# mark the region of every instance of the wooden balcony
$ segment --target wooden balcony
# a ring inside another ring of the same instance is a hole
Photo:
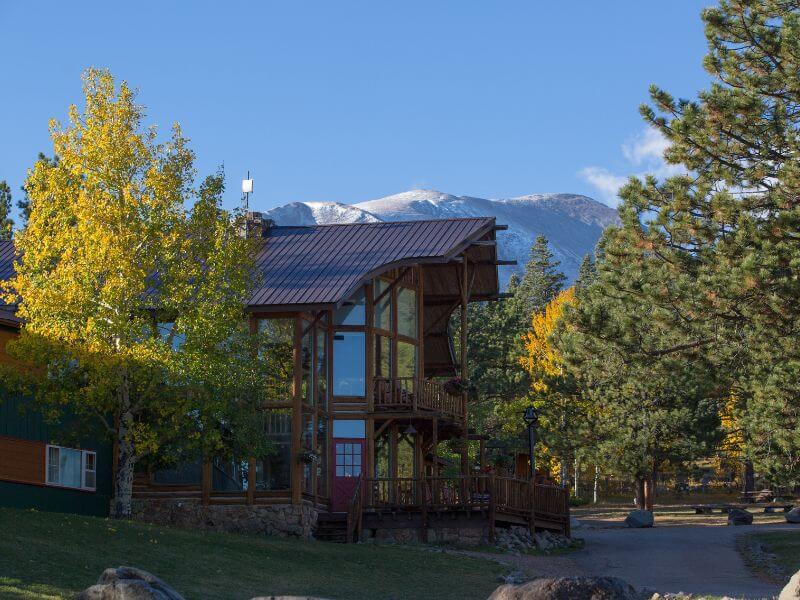
[[[391,379],[381,378],[375,378],[374,401],[375,411],[425,413],[447,417],[460,421],[466,419],[466,407],[464,398],[462,394],[452,394],[447,392],[442,384],[429,380],[409,377]]]
[[[348,512],[348,541],[360,538],[365,519],[383,515],[407,515],[409,524],[426,530],[432,516],[454,513],[478,516],[485,519],[493,535],[496,524],[509,523],[523,524],[533,528],[556,530],[566,535],[570,535],[568,493],[565,488],[536,484],[524,479],[486,475],[407,478],[361,478],[355,490]]]

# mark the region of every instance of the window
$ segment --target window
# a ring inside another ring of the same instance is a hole
[[[362,456],[362,444],[358,443],[337,442],[335,445],[336,457],[336,477],[356,477],[361,474]]]
[[[96,490],[96,452],[90,451],[66,448],[52,445],[48,445],[46,459],[46,483],[50,485],[80,489],[91,490]]]
[[[293,341],[294,331],[294,318],[289,318],[258,319],[258,330],[259,358],[267,361],[267,379],[265,387],[265,401],[271,404],[288,404],[292,402],[292,388],[294,372]]]
[[[398,309],[398,334],[414,339],[418,338],[417,302],[416,292],[412,289],[400,288],[397,295]]]
[[[265,429],[266,434],[270,441],[272,446],[271,452],[256,463],[256,490],[288,490],[291,486],[291,439],[292,413],[291,409],[267,411]]]
[[[354,296],[347,301],[338,309],[334,313],[334,324],[339,325],[351,325],[356,326],[365,324],[365,317],[366,313],[364,288],[362,287]]]
[[[323,410],[327,409],[327,380],[328,376],[327,369],[327,332],[323,329],[317,329],[317,336],[316,361],[316,398],[317,406]]]
[[[417,347],[409,342],[397,341],[397,378],[408,378],[416,376],[417,368]]]
[[[375,343],[374,368],[376,377],[391,378],[391,339],[384,336],[377,335],[374,337]]]
[[[334,438],[366,438],[365,425],[365,421],[361,420],[347,420],[337,419],[333,421],[333,430]]]
[[[365,397],[365,334],[361,332],[338,332],[334,335],[333,350],[333,396]]]
[[[157,329],[159,337],[165,342],[169,342],[174,350],[178,350],[186,342],[186,335],[175,330],[175,326],[174,322],[161,322],[157,324]]]
[[[392,327],[392,319],[391,315],[392,303],[392,293],[388,291],[390,284],[384,280],[376,278],[374,288],[374,299],[377,300],[374,306],[374,327],[380,329],[391,331]]]

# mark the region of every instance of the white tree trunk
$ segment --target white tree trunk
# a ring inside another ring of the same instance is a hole
[[[574,485],[573,483],[574,490],[574,494],[577,498],[579,495],[578,486],[579,488],[579,460],[576,452],[574,460]]]
[[[132,518],[132,494],[135,459],[131,428],[133,421],[133,415],[130,409],[130,398],[128,380],[125,379],[119,390],[120,400],[120,416],[117,428],[117,466],[114,485],[114,497],[111,517],[125,519]]]
[[[596,504],[598,501],[598,496],[599,474],[600,472],[598,464],[595,465],[595,470],[593,488],[593,504]]]

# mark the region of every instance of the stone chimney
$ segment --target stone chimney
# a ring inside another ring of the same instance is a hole
[[[267,237],[269,231],[274,224],[274,222],[270,219],[265,218],[261,212],[253,212],[249,211],[246,213],[245,226],[245,235],[248,239],[253,238],[262,238]]]

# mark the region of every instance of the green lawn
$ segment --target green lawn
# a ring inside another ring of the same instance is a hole
[[[104,568],[122,565],[134,566],[153,572],[190,599],[246,600],[256,595],[282,594],[319,596],[335,599],[417,599],[435,597],[445,599],[484,599],[497,586],[496,577],[504,571],[501,565],[479,559],[434,552],[418,547],[347,545],[187,530],[64,514],[0,508],[0,598],[19,599],[67,598],[95,582]]]
[[[750,537],[760,542],[768,553],[775,555],[775,562],[785,575],[790,576],[800,569],[800,531],[792,531],[788,532],[767,532],[750,534]]]

